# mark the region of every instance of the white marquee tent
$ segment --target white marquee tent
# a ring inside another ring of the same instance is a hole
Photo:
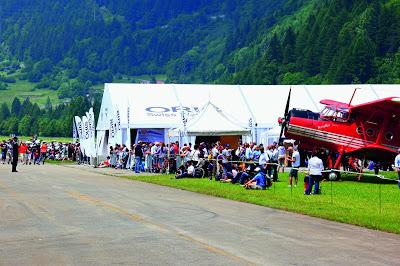
[[[400,85],[262,85],[219,85],[211,84],[207,85],[185,84],[114,84],[105,84],[103,97],[97,126],[99,155],[106,151],[108,145],[113,143],[109,139],[110,122],[115,121],[115,112],[119,109],[122,139],[124,143],[129,144],[128,124],[130,129],[164,129],[165,140],[170,129],[183,127],[183,120],[199,112],[201,107],[210,102],[228,114],[238,124],[252,131],[252,135],[245,140],[253,139],[259,141],[264,132],[276,126],[278,117],[283,115],[289,89],[292,87],[292,92],[290,108],[301,108],[319,112],[322,107],[319,103],[321,99],[330,99],[345,102],[349,101],[355,88],[360,88],[354,97],[353,104],[358,104],[382,98],[394,96],[400,96]]]
[[[195,137],[198,136],[246,136],[251,134],[250,130],[246,127],[236,122],[231,118],[229,114],[225,113],[222,109],[210,102],[208,102],[205,106],[201,108],[200,112],[194,116],[188,118],[187,123],[185,123],[180,127],[172,130],[168,132],[169,137],[187,137],[189,138],[184,142],[189,143],[195,143]]]

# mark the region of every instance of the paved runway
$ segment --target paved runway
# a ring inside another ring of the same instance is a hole
[[[0,265],[106,265],[115,264],[138,265],[400,265],[400,236],[322,220],[261,207],[123,179],[99,174],[87,168],[79,169],[53,165],[37,166],[19,166],[19,173],[11,174],[9,166],[0,165]]]

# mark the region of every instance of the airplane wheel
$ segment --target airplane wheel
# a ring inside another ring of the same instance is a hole
[[[333,172],[329,173],[329,179],[330,181],[334,181],[338,179],[338,174],[336,172],[332,171]]]

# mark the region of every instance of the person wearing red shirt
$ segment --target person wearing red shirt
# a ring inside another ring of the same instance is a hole
[[[26,152],[27,148],[27,145],[25,143],[21,143],[21,145],[19,147],[19,156],[20,154],[21,163],[25,162],[24,161],[24,156]]]
[[[43,142],[40,148],[40,161],[44,164],[46,158],[47,152],[47,143],[45,142]]]

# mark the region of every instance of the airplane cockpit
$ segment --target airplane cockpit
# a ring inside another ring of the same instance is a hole
[[[320,118],[324,120],[329,120],[337,122],[349,122],[350,118],[350,114],[348,110],[349,109],[341,108],[336,108],[332,106],[326,106],[320,113]]]
[[[320,118],[320,114],[315,112],[313,112],[309,110],[302,109],[298,109],[294,108],[295,109],[290,110],[289,114],[289,118],[292,117],[302,118],[314,120],[319,120]]]

